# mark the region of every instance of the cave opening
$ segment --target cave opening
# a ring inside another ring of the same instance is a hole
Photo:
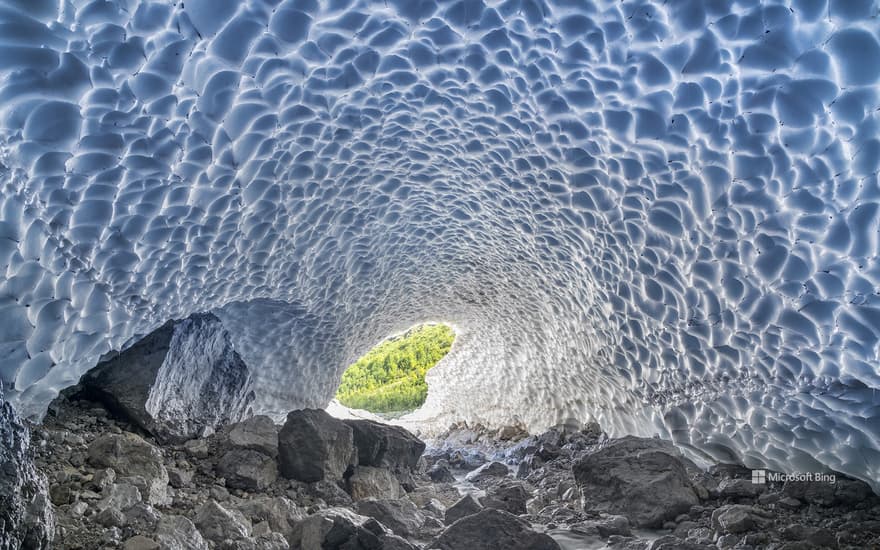
[[[335,398],[342,405],[351,409],[364,410],[385,419],[398,418],[419,408],[424,404],[428,393],[426,374],[440,362],[451,351],[456,335],[452,326],[445,323],[425,323],[411,327],[403,332],[385,338],[346,368],[342,375]]]

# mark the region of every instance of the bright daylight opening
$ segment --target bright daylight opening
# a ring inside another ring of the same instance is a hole
[[[428,388],[425,378],[426,373],[440,361],[451,349],[455,336],[453,329],[446,324],[425,324],[411,328],[402,334],[388,338],[377,345],[346,369],[342,377],[336,398],[340,403],[349,408],[366,410],[386,418],[397,418],[420,407],[426,400]]]

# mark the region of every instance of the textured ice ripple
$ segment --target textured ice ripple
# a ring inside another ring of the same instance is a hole
[[[711,1],[435,0],[206,0],[168,1],[0,0],[0,377],[22,410],[37,414],[56,390],[76,380],[101,354],[176,317],[212,310],[225,321],[261,387],[260,406],[268,412],[327,403],[346,364],[387,334],[426,320],[449,320],[460,333],[453,352],[431,374],[425,417],[503,422],[516,415],[536,429],[566,417],[596,418],[615,432],[657,433],[721,458],[786,469],[829,467],[880,482],[880,260],[880,24],[875,0]]]

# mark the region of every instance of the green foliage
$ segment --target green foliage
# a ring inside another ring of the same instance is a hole
[[[428,389],[425,380],[426,372],[448,353],[454,339],[454,333],[448,325],[425,325],[410,330],[403,335],[382,342],[350,366],[343,375],[336,397],[344,405],[351,408],[363,409],[376,413],[412,410],[422,405],[426,398]]]

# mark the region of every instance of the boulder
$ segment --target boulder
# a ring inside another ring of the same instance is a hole
[[[337,549],[344,548],[348,550],[378,550],[382,548],[381,537],[386,534],[384,528],[374,520],[357,514],[345,508],[327,508],[307,517],[295,525],[294,532],[289,541],[292,548],[310,549]]]
[[[248,449],[234,449],[225,453],[216,466],[216,470],[219,475],[225,478],[227,487],[250,491],[263,491],[275,482],[278,476],[276,460],[260,452]]]
[[[78,384],[63,391],[62,396],[72,400],[85,399],[101,403],[117,416],[140,427],[164,442],[182,442],[193,437],[207,435],[228,424],[242,420],[249,415],[254,396],[250,371],[234,349],[229,334],[214,314],[194,314],[185,319],[169,321],[127,349],[109,355],[81,377]]]
[[[742,505],[725,505],[714,510],[711,517],[712,525],[715,530],[721,534],[737,534],[746,532],[764,527],[768,522],[765,516],[752,506]]]
[[[597,536],[604,538],[615,535],[624,536],[632,536],[629,520],[625,516],[615,515],[604,516],[599,519],[583,521],[570,526],[571,531],[579,534]]]
[[[629,436],[619,439],[611,440],[599,449],[583,456],[573,464],[573,474],[584,498],[584,509],[593,511],[624,515],[636,526],[655,528],[685,512],[698,502],[698,498],[692,486],[684,462],[671,443],[657,439],[648,439]]]
[[[456,521],[445,529],[441,534],[428,548],[444,550],[499,550],[561,550],[560,545],[548,535],[534,531],[528,522],[501,510],[485,509],[475,514],[466,516]]]
[[[516,515],[527,514],[526,503],[531,497],[531,494],[526,488],[524,483],[520,481],[508,480],[498,484],[489,486],[486,490],[486,496],[481,499],[481,503],[484,507],[499,509]]]
[[[250,526],[245,518],[238,512],[229,511],[214,500],[210,500],[199,508],[194,519],[194,523],[200,533],[207,539],[217,544],[227,540],[244,540],[249,538]]]
[[[274,458],[278,456],[278,428],[269,416],[259,415],[229,426],[225,433],[226,445],[233,448],[247,449],[254,450]]]
[[[165,515],[159,522],[157,526],[156,531],[152,538],[157,542],[163,550],[209,550],[208,544],[196,528],[192,521],[183,516],[175,515]]]
[[[241,502],[237,507],[240,512],[254,524],[266,522],[272,531],[282,534],[287,540],[291,537],[296,524],[306,516],[305,512],[290,500],[284,497],[261,497]]]
[[[436,462],[428,471],[427,473],[430,479],[436,483],[452,483],[456,481],[454,476],[450,470],[448,461],[441,459]]]
[[[161,550],[160,545],[154,540],[141,535],[137,535],[130,538],[123,543],[123,550]]]
[[[463,517],[474,514],[482,510],[483,507],[471,494],[465,495],[451,506],[445,511],[444,522],[448,525],[453,523]]]
[[[368,499],[360,501],[355,504],[355,511],[361,515],[373,518],[389,529],[395,534],[406,537],[415,537],[425,520],[424,516],[410,500],[404,499],[389,500],[385,499]]]
[[[475,470],[468,473],[465,478],[468,481],[472,483],[477,483],[496,480],[499,478],[506,478],[510,473],[509,467],[500,462],[494,461],[484,464]]]
[[[55,520],[50,500],[45,476],[35,468],[33,460],[33,451],[30,445],[30,432],[10,404],[4,400],[2,385],[0,383],[0,548],[25,548],[37,550],[51,547],[55,532]]]
[[[279,464],[281,474],[286,478],[306,482],[314,482],[324,480],[342,480],[344,476],[357,461],[357,453],[354,445],[352,428],[342,421],[334,418],[324,411],[315,409],[291,411],[279,434]]]
[[[121,434],[106,434],[95,439],[88,448],[88,459],[93,466],[113,468],[120,479],[124,478],[139,489],[143,500],[153,505],[161,505],[167,503],[167,487],[169,479],[160,450],[135,434],[126,432]]]
[[[106,495],[98,502],[97,507],[98,510],[110,509],[120,511],[125,511],[142,501],[142,497],[138,488],[133,485],[126,483],[115,483],[105,490]]]
[[[347,480],[348,491],[354,501],[368,498],[395,499],[401,496],[402,490],[399,481],[388,469],[365,466],[356,466],[352,474]]]
[[[357,448],[358,464],[363,466],[382,467],[397,473],[414,471],[417,467],[419,459],[425,449],[425,443],[409,432],[401,427],[363,419],[352,419],[343,421],[352,428],[355,447]]]

